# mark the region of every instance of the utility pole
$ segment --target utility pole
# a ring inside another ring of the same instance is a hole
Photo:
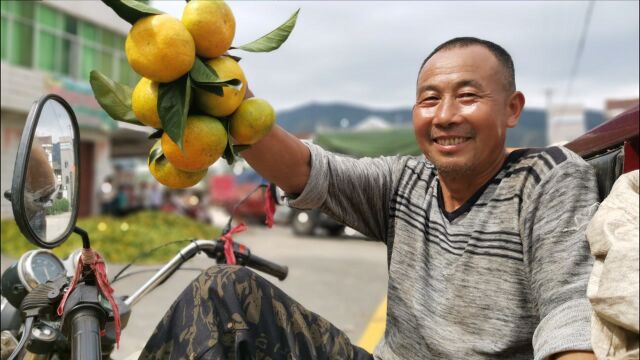
[[[545,136],[546,136],[545,143],[548,144],[551,138],[550,135],[552,130],[551,127],[552,126],[551,121],[551,115],[550,117],[551,112],[553,92],[553,88],[546,88],[544,92],[545,92],[545,106],[546,114],[545,118],[546,124],[546,131],[547,129]]]

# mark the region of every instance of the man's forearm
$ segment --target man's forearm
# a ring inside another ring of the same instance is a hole
[[[280,127],[276,125],[265,137],[248,149],[242,152],[241,155],[261,176],[274,183],[288,193],[300,193],[304,188],[310,175],[310,150],[299,139],[290,134]]]

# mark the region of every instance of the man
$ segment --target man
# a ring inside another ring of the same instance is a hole
[[[358,160],[335,156],[313,145],[306,145],[278,127],[243,155],[255,170],[290,194],[290,205],[305,208],[318,207],[348,225],[388,245],[389,273],[387,324],[384,339],[374,352],[375,359],[590,359],[590,307],[586,298],[586,286],[592,263],[583,231],[597,203],[596,181],[591,167],[576,155],[563,148],[505,150],[506,129],[516,126],[525,101],[523,94],[516,90],[511,56],[497,44],[474,38],[457,38],[440,45],[428,56],[419,72],[413,118],[416,139],[426,158],[396,157]],[[173,358],[179,352],[211,359],[235,356],[239,358],[366,359],[373,357],[350,343],[343,333],[315,314],[309,312],[253,273],[228,267],[210,269],[185,291],[159,326],[144,353]]]
[[[24,204],[25,212],[31,228],[42,240],[52,240],[54,239],[47,239],[45,206],[53,194],[56,190],[56,183],[54,171],[49,161],[49,157],[45,151],[37,138],[33,140],[30,154],[25,181]]]

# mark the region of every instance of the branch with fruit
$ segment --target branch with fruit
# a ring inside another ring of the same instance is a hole
[[[134,89],[113,80],[96,70],[91,71],[90,82],[97,102],[115,120],[157,129],[150,137],[159,139],[151,149],[148,161],[150,172],[160,183],[173,188],[184,188],[196,185],[206,174],[209,167],[222,156],[231,165],[239,152],[247,148],[267,134],[275,122],[275,112],[266,100],[255,98],[245,99],[247,84],[245,75],[239,64],[240,58],[229,54],[229,50],[242,50],[250,52],[268,52],[278,49],[287,39],[295,26],[299,10],[275,30],[250,43],[234,47],[232,43],[235,33],[235,17],[225,1],[197,0],[188,1],[179,20],[144,3],[133,0],[101,0],[132,26],[125,41],[125,51],[129,65],[142,77]],[[231,138],[238,144],[233,146]]]

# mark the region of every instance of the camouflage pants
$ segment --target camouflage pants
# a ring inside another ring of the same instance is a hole
[[[369,353],[351,343],[347,336],[328,321],[304,308],[275,286],[255,273],[243,267],[233,266],[216,266],[205,271],[185,289],[161,321],[143,350],[140,359],[301,359],[305,360],[320,359],[342,359],[369,360],[374,358]]]

